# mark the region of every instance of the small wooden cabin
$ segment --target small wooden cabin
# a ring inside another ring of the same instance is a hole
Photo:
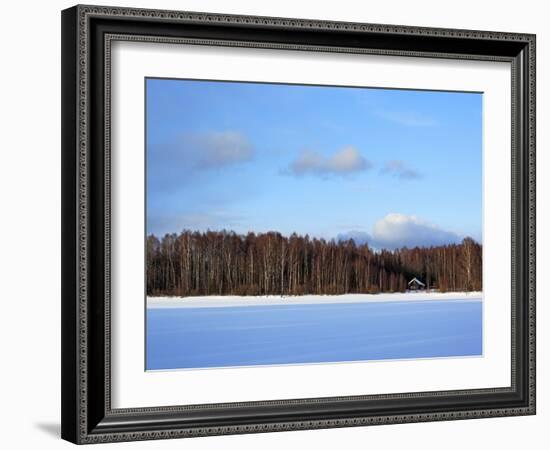
[[[426,289],[426,285],[415,277],[409,281],[408,284],[408,290],[414,290],[414,291],[418,290],[422,290]]]

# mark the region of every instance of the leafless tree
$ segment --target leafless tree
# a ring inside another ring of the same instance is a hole
[[[160,240],[154,235],[148,235],[146,252],[147,294],[151,296],[168,295],[287,295],[403,292],[407,287],[407,281],[414,277],[424,280],[429,287],[445,291],[469,291],[482,289],[482,246],[470,238],[464,239],[461,243],[434,247],[374,251],[366,244],[358,245],[352,240],[343,242],[329,241],[293,234],[287,238],[276,232],[241,235],[228,231],[193,232],[186,230],[179,234],[167,234]]]

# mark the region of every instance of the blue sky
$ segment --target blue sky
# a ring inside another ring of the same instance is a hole
[[[228,229],[239,233],[275,231],[288,235],[294,232],[323,238],[352,237],[378,248],[438,244],[460,241],[465,235],[481,241],[482,215],[482,94],[360,88],[182,80],[147,79],[147,232],[159,235],[188,229],[201,231]]]

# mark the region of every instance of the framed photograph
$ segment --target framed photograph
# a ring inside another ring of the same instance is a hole
[[[78,444],[535,414],[535,35],[523,34],[90,6],[78,6],[62,11],[62,437]]]

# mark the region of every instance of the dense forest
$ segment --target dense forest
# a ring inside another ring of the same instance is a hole
[[[180,234],[167,234],[160,240],[152,234],[147,239],[147,296],[257,295],[290,295],[401,292],[405,291],[409,280],[416,277],[426,283],[428,289],[443,291],[480,291],[482,287],[482,246],[470,238],[465,238],[461,243],[427,248],[404,248],[392,251],[373,251],[367,244],[357,245],[353,240],[341,241],[319,239],[293,234],[289,238],[275,232],[241,235],[227,231],[190,232],[185,230]]]

